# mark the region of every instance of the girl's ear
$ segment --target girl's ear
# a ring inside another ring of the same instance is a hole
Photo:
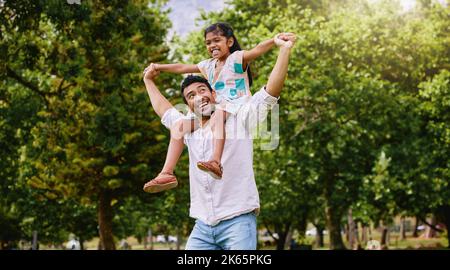
[[[234,38],[233,37],[229,37],[231,38],[228,38],[227,42],[227,46],[230,48],[233,46],[234,42]]]

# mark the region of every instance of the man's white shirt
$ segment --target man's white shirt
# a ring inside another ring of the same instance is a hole
[[[268,94],[264,87],[248,99],[250,100],[234,115],[230,114],[226,122],[226,138],[222,157],[223,175],[221,179],[214,179],[207,173],[197,168],[197,161],[209,161],[213,152],[213,135],[208,121],[207,123],[193,132],[184,136],[184,143],[188,146],[189,158],[190,202],[190,216],[212,226],[220,222],[254,210],[259,211],[259,196],[256,185],[253,167],[253,138],[252,133],[256,127],[258,122],[262,122],[266,117],[269,110],[277,103],[278,99]],[[183,114],[173,107],[165,112],[161,119],[163,125],[169,128],[176,122],[183,119]]]

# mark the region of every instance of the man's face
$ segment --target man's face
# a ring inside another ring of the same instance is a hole
[[[188,105],[189,109],[198,115],[205,116],[210,116],[213,110],[213,105],[215,102],[215,92],[209,89],[206,84],[199,82],[194,82],[184,89],[183,93]]]

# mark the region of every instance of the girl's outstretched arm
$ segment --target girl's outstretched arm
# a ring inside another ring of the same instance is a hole
[[[278,34],[273,38],[264,41],[260,43],[255,47],[252,49],[248,51],[244,51],[243,58],[243,63],[244,71],[247,67],[248,63],[265,53],[269,51],[276,43],[277,39],[278,40],[288,41],[289,39],[293,34],[291,33],[281,33],[279,34]]]
[[[260,43],[258,45],[251,49],[247,51],[245,50],[243,54],[243,65],[244,71],[247,67],[248,63],[249,63],[258,57],[270,50],[275,44],[275,38],[271,38]]]
[[[179,74],[192,73],[200,73],[200,71],[196,64],[184,64],[176,63],[174,64],[154,64],[155,66],[156,71],[161,71],[166,72]]]

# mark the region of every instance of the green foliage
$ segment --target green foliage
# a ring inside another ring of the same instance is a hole
[[[51,200],[73,200],[95,208],[92,218],[96,218],[95,207],[102,190],[112,190],[111,204],[128,196],[144,197],[141,186],[152,176],[156,174],[162,162],[159,158],[165,145],[158,144],[161,131],[158,118],[148,110],[149,102],[141,82],[141,70],[150,62],[166,58],[168,50],[164,43],[164,37],[170,25],[162,8],[162,2],[135,1],[111,1],[104,3],[97,1],[82,1],[81,5],[69,5],[63,1],[4,1],[1,11],[1,30],[2,36],[0,47],[6,58],[2,61],[1,78],[5,83],[6,89],[2,88],[2,92],[12,96],[15,90],[27,95],[26,106],[14,107],[20,105],[20,99],[2,101],[2,106],[11,116],[11,120],[2,116],[2,120],[17,124],[5,127],[6,141],[14,143],[14,134],[23,134],[26,138],[12,148],[6,155],[11,161],[5,166],[10,167],[14,165],[19,173],[11,173],[11,178],[20,180],[21,185],[45,198],[44,203],[52,204]],[[21,110],[33,112],[34,116],[22,121]],[[24,122],[29,126],[24,130],[18,125]],[[12,106],[8,104],[19,100]]]
[[[339,235],[343,215],[352,207],[354,220],[366,223],[388,222],[396,214],[424,216],[449,207],[450,93],[450,7],[431,1],[422,1],[411,11],[403,11],[398,1],[391,1],[283,0],[232,0],[224,11],[201,14],[198,21],[204,24],[225,20],[231,24],[242,47],[248,49],[280,32],[295,32],[299,38],[292,52],[287,80],[279,103],[279,141],[276,150],[268,151],[261,148],[268,138],[258,138],[255,142],[255,174],[261,197],[260,225],[276,231],[280,235],[294,229],[301,231],[308,220],[320,226],[325,224]],[[44,241],[65,241],[69,232],[90,237],[95,234],[99,196],[104,190],[111,193],[113,232],[120,237],[134,235],[141,240],[149,229],[165,234],[176,231],[187,236],[192,224],[187,215],[189,204],[187,155],[183,155],[176,172],[180,182],[178,189],[151,196],[142,192],[142,185],[159,172],[168,143],[168,133],[151,110],[141,80],[141,71],[150,62],[181,62],[196,63],[208,57],[202,31],[193,31],[185,41],[175,37],[170,44],[175,54],[169,59],[165,37],[170,24],[162,7],[164,1],[95,1],[81,1],[82,5],[69,5],[62,1],[2,1],[0,12],[0,79],[2,83],[0,89],[0,229],[11,233],[0,235],[0,241],[29,238],[33,230],[39,230]],[[251,63],[255,92],[265,84],[278,55],[276,48]],[[177,89],[181,77],[162,74],[158,82],[163,92],[175,102],[181,102]]]
[[[288,224],[300,218],[305,211],[310,220],[320,216],[315,208],[329,207],[338,221],[350,206],[355,210],[355,219],[365,221],[387,219],[402,211],[413,213],[411,205],[428,212],[440,199],[421,194],[415,184],[423,182],[424,177],[437,161],[430,160],[423,147],[427,142],[421,138],[424,123],[417,109],[419,88],[431,88],[420,83],[449,68],[448,8],[439,4],[419,5],[413,10],[404,13],[397,1],[382,1],[370,4],[366,1],[246,1],[237,0],[229,2],[231,7],[221,12],[203,14],[201,20],[206,24],[218,21],[226,21],[232,24],[239,42],[247,49],[279,32],[297,32],[298,40],[292,54],[288,75],[280,102],[280,146],[274,151],[256,151],[255,167],[262,205],[262,219],[270,227],[280,223]],[[266,81],[275,61],[276,51],[274,50],[250,64],[255,77],[253,91],[259,89]],[[201,33],[193,33],[181,47],[180,53],[195,63],[206,56]],[[428,185],[435,187],[446,187],[435,178]],[[442,74],[438,83],[445,87],[445,79]]]

